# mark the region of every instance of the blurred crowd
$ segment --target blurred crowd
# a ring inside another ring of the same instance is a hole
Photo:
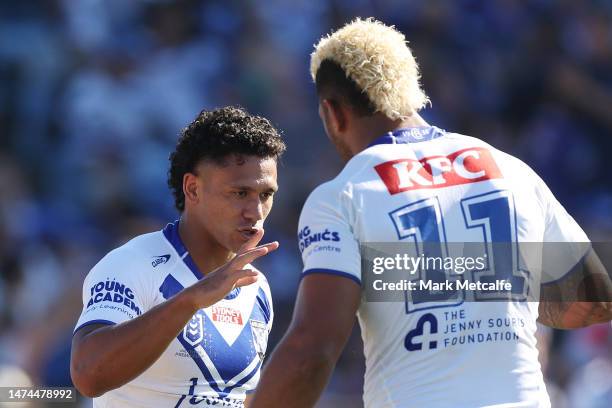
[[[235,103],[267,117],[283,131],[288,148],[280,169],[280,190],[266,229],[268,238],[281,241],[281,249],[258,264],[270,278],[277,316],[270,346],[280,339],[289,321],[301,266],[295,235],[300,208],[312,187],[334,176],[342,166],[324,133],[317,116],[316,98],[308,70],[310,51],[319,37],[356,16],[374,16],[404,32],[421,68],[423,86],[433,104],[422,113],[426,120],[442,128],[478,137],[526,161],[548,184],[557,197],[595,241],[612,241],[612,174],[607,165],[612,149],[612,2],[559,0],[481,0],[433,1],[373,0],[205,1],[43,0],[22,2],[0,2],[0,385],[22,380],[45,385],[70,385],[69,358],[72,329],[81,309],[81,284],[86,273],[105,253],[137,234],[154,230],[177,218],[166,183],[167,159],[181,129],[201,110]],[[546,375],[555,407],[608,407],[612,405],[612,331],[609,324],[571,332],[543,330],[541,334]],[[320,406],[359,406],[364,362],[356,329]]]

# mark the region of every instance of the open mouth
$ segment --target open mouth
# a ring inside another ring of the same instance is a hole
[[[241,234],[245,240],[247,240],[251,238],[257,231],[257,228],[251,227],[242,227],[237,230],[241,233]]]

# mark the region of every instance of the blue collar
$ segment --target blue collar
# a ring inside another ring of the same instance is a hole
[[[193,260],[179,235],[179,224],[180,220],[177,220],[172,223],[167,224],[162,231],[167,240],[174,248],[182,260],[187,266],[198,280],[202,279],[204,275],[201,272]],[[234,288],[224,299],[234,299],[240,292],[240,288]]]
[[[447,132],[434,126],[425,126],[423,127],[416,127],[399,129],[388,133],[376,139],[367,146],[368,147],[381,144],[400,144],[415,143],[432,140],[445,135]]]

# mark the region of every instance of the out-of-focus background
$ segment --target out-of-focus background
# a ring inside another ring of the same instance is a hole
[[[280,190],[266,228],[268,238],[281,241],[281,249],[258,264],[270,280],[277,314],[270,345],[276,344],[289,322],[301,266],[295,236],[299,212],[308,193],[318,184],[333,177],[342,167],[319,122],[315,94],[308,72],[309,54],[320,36],[358,16],[374,16],[403,30],[421,67],[423,86],[433,103],[422,115],[431,123],[448,130],[476,136],[524,160],[537,171],[593,240],[612,240],[612,30],[612,1],[504,0],[412,1],[392,0],[196,1],[52,0],[48,1],[0,1],[0,385],[20,381],[49,386],[70,385],[69,356],[72,330],[81,308],[81,287],[84,276],[105,253],[139,233],[155,230],[177,218],[166,183],[167,159],[180,131],[201,109],[237,104],[271,119],[283,131],[288,148],[280,170]],[[612,332],[609,325],[567,332],[542,330],[546,378],[556,407],[612,407]],[[361,342],[356,328],[321,403],[320,407],[360,407],[363,372]]]

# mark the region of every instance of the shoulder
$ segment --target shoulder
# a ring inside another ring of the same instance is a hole
[[[352,199],[354,187],[375,176],[374,165],[385,157],[377,148],[367,148],[350,159],[336,177],[328,181],[321,184],[313,190],[306,201],[306,204],[312,204],[330,201],[337,205],[339,200]]]
[[[316,207],[319,206],[332,205],[337,202],[338,197],[346,187],[346,185],[341,184],[337,178],[319,185],[310,193],[305,202],[304,208]]]
[[[526,194],[532,195],[537,199],[541,206],[546,207],[552,196],[552,194],[546,184],[537,173],[529,165],[519,158],[501,150],[491,147],[492,153],[495,160],[499,165],[502,173],[507,180],[512,183],[516,191],[520,191]]]
[[[512,191],[529,200],[535,199],[535,202],[539,207],[543,213],[547,212],[551,202],[555,201],[554,197],[545,183],[540,177],[529,165],[519,158],[501,150],[479,139],[464,135],[454,134],[453,136],[463,144],[485,148],[490,151],[492,157],[495,163],[509,184]]]
[[[525,173],[536,174],[527,164],[517,157],[499,149],[484,141],[475,137],[454,133],[449,135],[450,140],[457,140],[459,144],[467,146],[482,147],[490,151],[497,163],[503,166],[511,166]]]
[[[309,195],[304,204],[304,211],[311,209],[326,209],[332,211],[337,211],[351,206],[353,200],[356,187],[374,175],[373,161],[381,158],[377,155],[361,152],[350,160],[339,174],[334,178],[317,186]]]
[[[455,143],[468,146],[484,146],[488,147],[493,148],[492,146],[483,140],[476,137],[455,132],[447,132],[443,138],[435,139],[430,143],[436,142],[441,143],[448,143],[449,141]]]
[[[91,270],[86,279],[99,278],[120,278],[132,281],[149,274],[154,273],[164,265],[169,265],[176,262],[177,255],[171,251],[171,247],[167,243],[161,231],[157,231],[137,236],[124,244],[108,252]]]
[[[492,156],[496,164],[505,175],[512,176],[513,180],[519,177],[523,177],[522,183],[535,184],[543,182],[531,167],[519,158],[499,149],[484,141],[475,137],[470,136],[457,133],[448,133],[447,140],[454,144],[457,149],[468,148],[473,147],[486,149]]]
[[[329,226],[347,222],[351,210],[353,189],[346,183],[335,179],[319,186],[313,190],[305,202],[299,220],[299,231],[318,225],[325,225]],[[305,232],[307,236],[309,232]]]

